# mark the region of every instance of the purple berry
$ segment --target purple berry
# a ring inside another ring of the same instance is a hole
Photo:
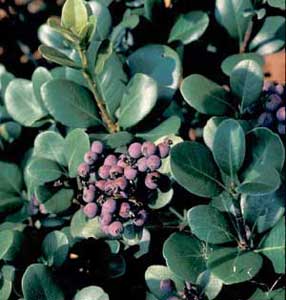
[[[128,154],[129,152],[130,157],[137,159],[138,158],[142,155],[141,150],[141,144],[137,142],[136,143],[132,143],[129,147],[128,150]]]
[[[278,121],[283,122],[285,122],[285,106],[284,106],[280,108],[279,108],[276,114],[276,116],[278,120]]]
[[[109,225],[112,221],[112,214],[108,213],[102,213],[100,217],[100,221],[101,225]]]
[[[161,159],[156,155],[151,155],[147,160],[147,165],[150,170],[153,171],[159,168],[160,168],[161,164]]]
[[[147,169],[148,168],[147,163],[147,159],[144,157],[140,158],[137,162],[137,167],[140,172],[145,172]]]
[[[111,196],[111,195],[115,194],[118,190],[118,187],[115,181],[110,180],[108,181],[107,181],[105,185],[104,190],[106,194]]]
[[[78,172],[79,176],[84,177],[86,177],[88,174],[90,170],[90,168],[88,164],[86,163],[81,163],[78,168]]]
[[[101,154],[103,152],[103,148],[104,148],[102,143],[99,141],[95,141],[92,143],[91,150],[91,151],[97,154]]]
[[[134,224],[137,226],[143,226],[145,224],[147,217],[147,212],[144,210],[140,210],[137,215],[135,221],[134,219]]]
[[[123,168],[117,165],[115,165],[111,167],[109,173],[110,177],[115,178],[113,177],[117,177],[122,174],[123,174]]]
[[[127,181],[125,177],[121,176],[123,177],[120,177],[116,179],[115,180],[115,185],[122,190],[122,191],[126,189],[127,185]]]
[[[160,176],[160,174],[156,172],[154,172],[147,174],[147,175],[145,179],[145,183],[146,187],[152,190],[157,188],[158,187],[158,183]]]
[[[97,159],[97,154],[91,151],[88,151],[84,156],[84,160],[87,164],[92,165]]]
[[[94,218],[96,216],[98,209],[97,204],[93,203],[89,203],[86,205],[85,206],[83,210],[84,214],[89,218]]]
[[[160,281],[160,290],[165,293],[169,293],[172,292],[173,288],[173,283],[171,279],[164,279]]]
[[[272,112],[277,110],[281,104],[282,102],[282,101],[281,97],[275,94],[273,94],[269,96],[268,100],[265,105],[265,106],[267,110]]]
[[[267,91],[266,92],[272,89],[272,83],[268,81],[265,81],[263,87],[263,91]]]
[[[103,179],[107,179],[109,176],[111,167],[107,165],[105,165],[101,166],[98,170],[98,174],[100,178],[101,177]]]
[[[126,218],[125,219],[129,217],[130,209],[130,204],[126,202],[123,202],[120,207],[119,214],[122,218]]]
[[[111,214],[115,212],[116,208],[117,204],[116,206],[116,201],[114,199],[110,198],[108,199],[103,203],[102,208],[102,214],[110,213]]]
[[[116,165],[118,160],[117,159],[115,155],[110,154],[110,155],[107,156],[104,161],[104,165],[107,166],[111,166],[109,167]]]
[[[106,181],[104,180],[100,180],[96,181],[95,185],[99,190],[104,191],[105,189]]]
[[[117,167],[118,166],[124,169],[124,168],[128,166],[128,165],[124,159],[122,158],[120,158],[117,163]]]
[[[111,236],[115,237],[119,236],[122,232],[123,230],[123,226],[121,222],[117,221],[116,221],[112,223],[111,223],[108,228],[108,232]]]
[[[91,188],[84,188],[83,193],[83,200],[88,203],[93,201],[95,198],[95,189]],[[91,187],[94,187],[92,184]]]
[[[129,180],[134,180],[136,178],[137,174],[137,170],[129,166],[127,166],[124,170],[124,176]]]
[[[264,112],[259,116],[258,121],[258,125],[267,127],[271,127],[273,122],[273,117],[271,113],[267,112]]]
[[[284,91],[284,89],[283,85],[279,84],[278,83],[275,87],[275,91],[280,95],[283,95]]]
[[[169,155],[170,147],[168,144],[163,142],[164,143],[160,143],[158,146],[159,154],[161,158],[164,158],[168,156]]]
[[[279,134],[284,135],[285,135],[285,124],[279,123],[277,127],[277,129],[279,133]]]
[[[156,151],[156,147],[155,144],[149,141],[147,141],[142,144],[141,151],[144,156],[148,158],[149,157],[152,155],[154,155]]]

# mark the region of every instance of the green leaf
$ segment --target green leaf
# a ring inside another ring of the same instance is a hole
[[[231,37],[237,39],[241,43],[242,43],[250,21],[251,20],[251,16],[246,17],[244,14],[246,10],[252,10],[253,8],[252,4],[250,0],[216,0],[216,5],[215,16],[218,23],[222,25],[227,31]]]
[[[209,24],[209,18],[207,14],[202,11],[193,11],[186,14],[180,15],[179,17],[173,26],[170,33],[168,42],[181,41],[185,45],[197,40],[201,37],[207,28]]]
[[[73,189],[67,189],[65,188],[61,189],[55,193],[52,192],[45,187],[44,186],[40,186],[35,189],[35,194],[37,198],[44,206],[44,207],[48,213],[58,214],[63,212],[65,211],[71,206],[74,193]]]
[[[201,75],[197,74],[193,74],[185,78],[182,83],[180,90],[184,99],[190,106],[194,108],[201,113],[213,115],[222,115],[226,114],[228,110],[233,108],[229,102],[228,98],[228,94],[226,90],[214,82],[208,79]]]
[[[6,278],[1,278],[0,281],[0,299],[3,300],[9,300],[10,296],[12,292],[12,282],[8,280],[4,279]],[[0,274],[1,276],[1,271]]]
[[[171,100],[179,85],[182,73],[182,68],[180,59],[177,53],[172,49],[168,47],[163,45],[151,44],[138,49],[129,56],[127,62],[132,76],[138,73],[143,73],[150,76],[157,82],[159,90],[158,91],[159,98]]]
[[[242,128],[238,122],[232,119],[229,119],[222,122],[218,127],[214,138],[212,151],[216,162],[219,167],[234,180],[234,177],[241,167],[244,161],[246,148],[245,143],[245,137],[244,132]]]
[[[137,137],[154,142],[160,138],[164,136],[173,134],[177,134],[180,128],[181,124],[181,119],[176,116],[172,116],[162,122],[161,124],[149,131],[144,133],[137,133],[136,136]]]
[[[140,122],[143,118],[147,116],[153,108],[155,106],[158,94],[158,90],[156,82],[150,77],[146,75],[142,74],[136,74],[131,80],[128,85],[125,94],[124,93],[120,106],[119,125],[125,129],[133,126]]]
[[[70,132],[67,136],[65,140],[65,144],[64,148],[66,160],[68,164],[69,174],[70,177],[76,177],[77,175],[77,171],[79,164],[83,162],[84,158],[84,155],[88,150],[89,152],[90,144],[88,135],[82,130],[80,129],[74,129],[74,130]]]
[[[19,254],[23,246],[23,233],[15,230],[4,230],[0,232],[0,260],[9,261],[13,261]]]
[[[82,66],[78,65],[66,55],[62,52],[54,48],[48,46],[42,45],[39,48],[39,50],[42,56],[49,61],[56,63],[60,65],[80,69],[81,67]]]
[[[90,287],[86,287],[79,291],[75,296],[74,300],[109,300],[109,296],[99,287],[95,286],[88,286]]]
[[[66,236],[63,232],[57,231],[53,231],[48,234],[43,241],[41,246],[43,258],[47,262],[48,266],[53,266],[58,267],[62,265],[65,261],[67,257],[69,249],[69,244],[68,240]]]
[[[270,54],[279,50],[285,45],[285,18],[281,16],[268,16],[265,20],[260,30],[257,34],[252,40],[249,45],[249,49],[252,51],[256,50],[256,52],[262,55]]]
[[[230,83],[231,89],[234,94],[239,97],[241,102],[240,105],[240,109],[241,113],[245,112],[246,108],[254,104],[258,99],[262,91],[264,77],[262,69],[260,65],[254,61],[250,60],[245,60],[240,62],[235,66],[230,75]]]
[[[280,289],[272,290],[274,291],[270,290],[269,292],[264,292],[260,289],[256,289],[255,293],[248,299],[251,300],[284,300],[285,298],[285,289],[281,288]]]
[[[236,248],[220,248],[213,251],[208,258],[207,266],[212,273],[217,277],[222,280],[224,284],[229,285],[233,284],[247,281],[254,277],[258,273],[262,266],[263,260],[261,256],[253,252],[242,252]]]
[[[88,22],[88,17],[87,10],[85,6],[84,1],[80,0],[67,0],[64,5],[62,11],[61,22],[63,27],[68,29],[72,31],[74,33],[78,35],[81,33],[86,26]]]
[[[196,142],[185,142],[175,145],[171,151],[171,171],[176,181],[190,192],[202,197],[212,197],[218,195],[222,190],[219,172],[213,160],[211,152],[204,146]]]
[[[45,104],[48,109],[55,119],[60,122],[67,126],[74,127],[78,127],[83,128],[98,125],[101,121],[98,116],[97,109],[95,104],[90,93],[86,89],[71,81],[62,79],[54,79],[44,84],[41,90],[42,96]]]
[[[247,225],[250,226],[252,232],[255,228],[259,234],[260,233],[264,232],[273,227],[280,219],[284,215],[285,209],[284,199],[285,197],[285,189],[282,185],[281,188],[274,193],[266,194],[262,196],[256,196],[244,195],[241,199],[241,205],[244,218]]]
[[[43,118],[47,115],[46,111],[42,108],[34,93],[32,82],[24,79],[13,79],[9,84],[6,90],[5,97],[5,102],[7,110],[13,119],[25,126],[35,126],[35,122]]]
[[[41,158],[45,158],[56,162],[60,164],[61,165],[66,165],[64,149],[64,138],[59,134],[55,132],[51,131],[47,131],[40,133],[36,138],[34,144],[34,148],[33,155]]]
[[[244,60],[250,60],[254,61],[262,67],[263,67],[264,63],[264,60],[262,56],[258,54],[254,53],[239,53],[241,54],[236,54],[229,56],[225,59],[224,60],[221,65],[221,68],[224,73],[229,76],[234,68],[237,64]]]
[[[153,265],[148,267],[145,273],[145,280],[148,287],[151,292],[160,300],[165,300],[167,295],[170,294],[165,292],[160,289],[160,284],[161,280],[170,279],[173,281],[177,290],[183,290],[184,286],[184,284],[183,280],[179,278],[165,266],[157,265]]]
[[[279,187],[281,182],[280,175],[277,170],[269,166],[268,165],[267,172],[265,172],[265,167],[261,166],[257,166],[247,173],[247,176],[245,176],[244,181],[238,186],[236,190],[240,193],[244,193],[250,195],[262,195],[276,191]]]
[[[207,122],[203,129],[203,136],[204,142],[208,147],[211,151],[213,148],[213,143],[214,139],[217,129],[222,122],[228,118],[226,117],[211,117]]]
[[[6,141],[10,143],[11,143],[15,140],[21,135],[22,129],[21,125],[19,123],[11,121],[7,121],[9,122],[2,123],[2,125],[0,125],[0,136]]]
[[[164,192],[158,189],[157,190],[154,194],[154,198],[151,200],[149,202],[148,206],[152,209],[160,209],[162,208],[171,202],[172,199],[174,194],[174,191],[171,187],[168,191],[164,191]]]
[[[108,40],[106,40],[101,43],[97,52],[96,62],[94,70],[95,74],[97,74],[101,73],[104,69],[105,63],[107,62],[111,55],[113,51],[113,47],[112,43]],[[107,41],[106,43],[104,42]]]
[[[41,264],[31,264],[26,270],[22,278],[22,288],[25,299],[30,300],[64,300],[64,295],[56,283],[53,277],[51,272],[48,268]]]
[[[88,237],[99,238],[103,237],[106,235],[102,232],[99,217],[97,217],[92,219],[88,219],[84,214],[81,208],[73,215],[71,222],[71,229],[70,227],[71,234],[75,239],[76,237],[83,238],[90,238]]]
[[[91,134],[90,136],[91,140],[99,140],[103,141],[105,145],[113,149],[115,149],[126,145],[132,142],[133,138],[134,138],[132,134],[126,131],[122,131],[111,134],[100,134],[102,133],[96,134]]]
[[[232,226],[228,219],[220,212],[216,209],[208,205],[199,205],[194,207],[188,211],[188,222],[192,233],[202,240],[208,243],[219,244],[227,243],[228,242],[233,241],[237,238],[234,235]]]
[[[188,282],[194,283],[196,282],[198,275],[206,269],[205,260],[203,256],[203,251],[201,242],[192,236],[181,233],[173,233],[165,242],[163,248],[163,254],[167,264],[168,268],[176,275],[183,280],[190,281]]]
[[[266,128],[255,128],[246,135],[246,139],[247,149],[245,163],[245,169],[242,175],[244,179],[251,170],[261,166],[261,167],[268,168],[268,167],[278,169],[276,170],[281,171],[284,163],[285,157],[285,150],[282,142],[279,136],[270,130]]]
[[[42,185],[48,182],[54,181],[63,175],[63,172],[59,165],[55,162],[54,161],[42,158],[33,158],[29,163],[26,168],[27,175],[35,185]]]
[[[273,7],[283,9],[281,10],[285,10],[285,1],[283,0],[267,0],[268,4]]]
[[[283,217],[275,227],[266,235],[265,240],[264,238],[262,242],[259,246],[261,247],[256,252],[262,253],[270,259],[273,265],[275,272],[280,274],[284,274],[285,272],[285,217]]]
[[[223,282],[215,276],[208,270],[206,270],[206,271],[200,274],[196,283],[205,295],[207,295],[208,299],[210,300],[215,299],[220,292],[223,286]]]

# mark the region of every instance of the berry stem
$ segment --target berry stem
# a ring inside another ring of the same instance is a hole
[[[88,68],[88,62],[86,54],[86,52],[84,49],[78,48],[78,52],[81,60],[82,66],[82,73],[87,82],[90,89],[94,97],[101,116],[103,122],[105,127],[107,128],[110,133],[114,133],[119,131],[119,128],[117,124],[113,122],[107,111],[106,106],[98,90],[97,89],[96,84],[91,75]]]

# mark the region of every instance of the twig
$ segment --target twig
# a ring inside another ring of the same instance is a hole
[[[244,36],[244,39],[240,47],[240,53],[244,53],[246,50],[251,36],[254,24],[253,20],[251,20],[248,25],[247,31],[246,32]]]

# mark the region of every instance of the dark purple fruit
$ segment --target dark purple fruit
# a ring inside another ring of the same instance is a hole
[[[109,173],[110,177],[113,178],[117,177],[122,174],[123,174],[123,168],[117,165],[115,165],[111,167]]]
[[[276,111],[276,116],[278,120],[278,121],[283,122],[285,122],[285,106],[280,108],[279,108],[277,112]]]
[[[146,172],[146,171],[148,168],[147,163],[147,159],[144,157],[140,158],[137,162],[137,167],[140,172]]]
[[[126,202],[123,202],[120,207],[119,214],[122,218],[126,218],[125,219],[129,217],[130,209],[130,204]]]
[[[104,191],[105,189],[106,181],[104,180],[100,180],[96,181],[95,185],[99,190]]]
[[[97,204],[95,203],[89,203],[86,205],[85,206],[83,210],[84,214],[89,218],[94,218],[96,216],[98,209]]]
[[[128,154],[129,152],[130,157],[137,159],[138,158],[142,155],[141,151],[141,147],[142,145],[140,143],[136,142],[137,143],[133,143],[129,146],[128,150]]]
[[[258,121],[258,125],[266,127],[271,127],[273,123],[273,117],[271,113],[267,112],[264,112],[259,116]]]
[[[108,199],[103,203],[102,208],[102,214],[110,213],[111,214],[115,212],[117,205],[115,200],[111,198]]]
[[[137,213],[136,219],[135,217],[134,224],[137,226],[143,226],[145,223],[147,218],[147,214],[146,210],[143,209],[141,210]]]
[[[167,157],[169,155],[170,147],[168,144],[163,142],[163,143],[158,144],[158,148],[160,157],[163,158]]]
[[[100,178],[105,179],[109,178],[110,171],[111,167],[107,165],[105,165],[101,166],[98,170],[98,174]]]
[[[100,221],[101,225],[109,225],[112,221],[112,214],[105,212],[106,213],[102,213],[100,217]]]
[[[111,154],[107,156],[104,161],[104,165],[107,166],[111,166],[109,167],[116,165],[118,160],[116,156],[112,154]]]
[[[78,168],[78,172],[79,176],[84,177],[86,177],[88,174],[90,170],[90,168],[88,164],[86,163],[81,163]]]
[[[156,145],[153,143],[149,141],[147,141],[142,144],[141,151],[144,156],[148,158],[149,157],[152,155],[154,155],[157,149],[156,150]]]
[[[88,151],[84,156],[84,160],[86,163],[90,165],[94,164],[97,159],[97,154],[91,151]]]
[[[84,188],[83,193],[83,200],[88,203],[92,202],[93,200],[94,202],[95,196],[95,190],[93,185],[91,185],[91,188]]]
[[[108,228],[108,232],[111,236],[116,237],[117,237],[121,234],[123,230],[123,226],[121,222],[117,221],[116,221],[112,223],[111,223]]]
[[[277,127],[277,129],[279,133],[279,134],[284,135],[285,135],[285,124],[279,123]]]
[[[145,179],[145,183],[146,187],[152,190],[157,188],[158,187],[158,183],[160,176],[161,175],[157,172],[154,172],[147,174]]]
[[[136,178],[137,174],[137,170],[131,167],[132,166],[127,166],[124,170],[124,175],[126,178],[126,179],[130,180],[134,180]]]
[[[150,170],[153,171],[158,170],[156,169],[160,168],[161,164],[161,159],[156,155],[151,155],[147,160],[147,165]]]
[[[91,151],[97,154],[101,154],[103,152],[103,148],[104,148],[102,143],[99,141],[95,141],[92,143],[91,150]]]
[[[116,179],[115,180],[115,185],[122,190],[122,191],[126,189],[127,185],[127,181],[125,177],[121,176],[123,177],[120,177]]]
[[[282,100],[280,96],[276,94],[273,94],[269,96],[268,100],[265,105],[266,109],[271,112],[273,112],[277,110],[281,104],[282,102]]]

